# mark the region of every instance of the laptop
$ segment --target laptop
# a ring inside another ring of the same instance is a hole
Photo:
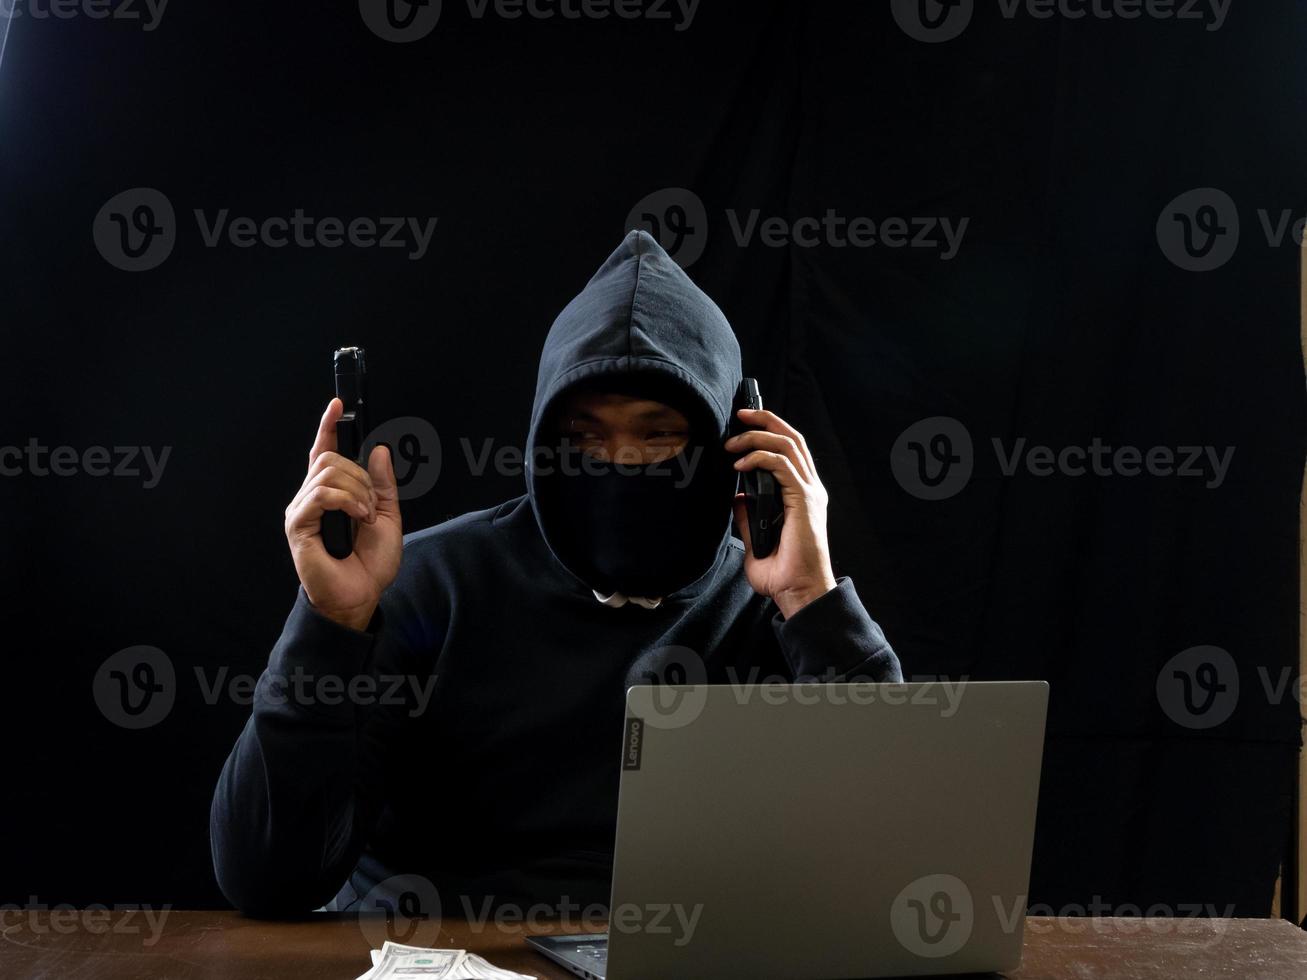
[[[586,980],[664,980],[669,977],[832,980],[1013,970],[1020,964],[1048,696],[1046,682],[934,682],[905,684],[710,685],[634,687],[628,690],[608,934],[528,937],[532,947]]]

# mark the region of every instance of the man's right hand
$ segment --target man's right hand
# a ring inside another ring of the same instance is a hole
[[[354,630],[366,630],[383,592],[397,576],[402,556],[402,528],[397,487],[389,450],[383,446],[373,448],[366,469],[337,453],[336,424],[345,409],[340,399],[335,397],[326,408],[310,453],[307,475],[295,498],[286,509],[285,531],[299,579],[311,604],[323,615]],[[359,522],[351,556],[339,561],[326,551],[320,532],[323,512],[340,509]]]

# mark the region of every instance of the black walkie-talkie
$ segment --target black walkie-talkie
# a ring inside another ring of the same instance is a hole
[[[364,440],[368,432],[366,421],[366,367],[364,349],[356,347],[347,347],[336,350],[333,357],[336,394],[344,403],[344,413],[336,423],[337,453],[366,467],[366,461],[362,457]],[[321,529],[325,548],[332,557],[343,560],[352,554],[356,523],[345,511],[328,511],[323,514]]]
[[[755,469],[740,474],[739,486],[744,495],[753,553],[756,558],[767,558],[779,544],[784,515],[784,508],[779,485],[771,471]],[[733,410],[731,431],[733,435],[756,427],[745,425],[735,413],[741,409],[761,410],[763,405],[758,382],[752,378],[744,378],[739,387]]]

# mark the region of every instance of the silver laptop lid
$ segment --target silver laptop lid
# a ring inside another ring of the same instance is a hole
[[[610,923],[609,980],[679,977],[816,978],[876,977],[1008,970],[1020,961],[1048,693],[1046,682],[939,682],[930,684],[730,685],[632,688],[628,690]]]

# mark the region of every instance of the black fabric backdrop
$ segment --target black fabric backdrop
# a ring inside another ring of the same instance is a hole
[[[204,691],[220,675],[258,674],[295,594],[281,523],[329,388],[328,353],[343,342],[369,348],[378,417],[423,416],[440,432],[445,458],[437,487],[404,505],[409,530],[519,494],[518,476],[471,474],[458,440],[513,445],[524,439],[538,349],[551,319],[619,240],[635,202],[669,187],[659,200],[701,201],[691,273],[729,315],[770,403],[808,435],[832,498],[832,548],[913,675],[1049,679],[1053,692],[1030,901],[1052,905],[1199,905],[1263,915],[1286,847],[1297,746],[1297,509],[1304,457],[1304,380],[1298,335],[1298,248],[1268,244],[1258,211],[1304,217],[1303,57],[1307,9],[1291,2],[1235,3],[1219,31],[1183,21],[1009,17],[983,0],[962,37],[934,45],[907,36],[887,6],[703,2],[687,30],[666,21],[477,18],[450,2],[428,38],[389,44],[366,29],[356,5],[176,5],[151,32],[129,21],[19,17],[0,68],[6,380],[3,445],[173,447],[157,488],[130,478],[5,476],[1,600],[8,625],[3,708],[8,730],[0,901],[222,904],[210,870],[206,819],[212,783],[249,708]],[[391,249],[204,246],[191,211],[238,215],[439,216],[429,253],[416,262]],[[1237,448],[1219,489],[1192,478],[1003,475],[990,443]],[[922,248],[738,245],[732,226],[758,216],[942,216],[970,221],[956,258]],[[111,267],[92,242],[92,222],[106,200],[136,186],[162,190],[178,213],[177,247],[160,267],[133,274]],[[175,706],[161,723],[137,732],[112,724],[93,699],[93,679],[109,654],[140,643],[162,649],[176,670]],[[1170,200],[1208,186],[1236,201],[1243,234],[1233,259],[1209,273],[1184,272],[1164,255],[1154,228]],[[1239,699],[1229,720],[1206,730],[1177,723],[1158,702],[1158,675],[1174,655],[1198,645],[1221,647],[1238,663]],[[946,500],[920,500],[894,477],[891,449],[909,426],[939,415],[959,420],[974,441],[974,474]]]

